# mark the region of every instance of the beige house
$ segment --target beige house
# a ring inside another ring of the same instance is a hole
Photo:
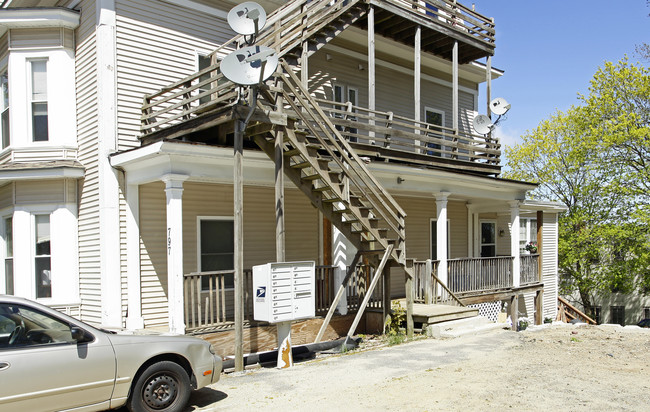
[[[180,0],[43,0],[36,3],[13,0],[0,14],[4,76],[3,149],[0,168],[4,270],[0,276],[0,292],[20,294],[67,310],[95,325],[188,333],[230,331],[245,326],[249,351],[266,347],[252,337],[266,326],[253,320],[250,267],[274,261],[316,261],[316,315],[324,317],[344,276],[351,273],[338,312],[356,313],[365,294],[373,293],[367,310],[385,314],[391,297],[424,304],[441,299],[436,282],[444,284],[463,304],[478,304],[490,316],[501,309],[500,301],[516,302],[519,315],[554,318],[557,308],[557,214],[563,210],[555,204],[523,200],[535,184],[501,179],[501,147],[497,136],[476,134],[471,125],[476,114],[490,112],[491,80],[504,74],[491,66],[495,32],[494,20],[458,2],[431,0],[410,4],[399,0],[260,1],[269,15],[255,42],[276,49],[281,64],[254,100],[249,88],[238,87],[223,76],[218,63],[242,41],[229,27],[225,17],[235,2]],[[43,108],[50,135],[45,145],[19,125],[42,123]],[[367,290],[383,253],[389,260],[376,290]],[[243,286],[244,311],[238,322],[234,291]],[[537,241],[540,253],[525,254],[524,245]],[[479,99],[479,84],[487,83],[488,96]],[[359,251],[359,268],[347,271]],[[239,128],[254,104],[250,122]],[[233,149],[242,137],[243,150]],[[23,66],[33,71],[26,79]]]

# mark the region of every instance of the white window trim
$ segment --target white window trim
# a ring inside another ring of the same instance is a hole
[[[429,257],[433,260],[432,251],[433,243],[432,245],[433,229],[433,223],[436,222],[437,224],[437,218],[430,218],[429,231]],[[450,240],[451,236],[450,229],[450,219],[447,219],[447,259],[450,259]],[[435,260],[439,260],[440,259],[435,259]]]
[[[27,129],[28,141],[30,145],[52,145],[50,136],[51,132],[49,111],[50,111],[49,103],[50,97],[50,77],[51,69],[49,66],[50,59],[49,54],[45,56],[37,57],[29,57],[25,59],[26,64],[27,96]],[[44,102],[48,104],[48,139],[44,141],[34,141],[33,118],[33,102],[43,102],[33,100],[32,62],[45,61],[46,63],[46,83],[47,87],[46,92],[47,98]]]
[[[196,244],[197,258],[197,272],[202,272],[201,263],[201,222],[206,220],[219,221],[229,221],[234,223],[234,216],[197,216],[196,224],[197,232]],[[234,290],[234,288],[225,288],[224,291],[230,291]]]
[[[441,127],[445,128],[445,122],[446,120],[445,115],[445,111],[439,109],[433,108],[429,106],[424,106],[423,118],[426,123],[427,113],[428,112],[429,112],[441,114],[442,122]]]
[[[487,245],[491,245],[491,243],[482,243],[482,223],[490,223],[494,225],[495,229],[495,239],[494,243],[495,249],[495,257],[498,256],[498,237],[499,239],[497,228],[497,219],[479,219],[478,230],[479,230],[478,235],[479,244],[478,253],[478,257],[481,257],[482,246]]]
[[[5,294],[7,293],[6,286],[6,282],[5,261],[7,259],[5,234],[6,232],[5,221],[9,218],[13,218],[13,210],[6,213],[0,214],[0,260],[3,262],[0,266],[0,293]],[[14,287],[15,290],[15,284]]]

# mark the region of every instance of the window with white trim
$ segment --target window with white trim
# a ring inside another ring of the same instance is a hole
[[[0,103],[3,105],[0,108],[1,112],[0,117],[1,126],[0,124],[0,132],[2,136],[2,149],[3,149],[9,146],[11,142],[10,137],[10,122],[9,99],[9,84],[8,71],[6,70],[0,74],[0,84],[2,95],[2,99],[0,99]]]
[[[34,266],[36,293],[36,298],[48,298],[52,296],[51,275],[51,252],[50,229],[50,215],[40,214],[34,215],[35,241]]]
[[[520,253],[523,253],[527,244],[531,242],[537,242],[537,218],[530,218],[520,217],[520,232],[519,241]]]
[[[232,218],[209,218],[199,218],[199,271],[202,272],[228,270],[234,270],[234,223]],[[234,288],[234,274],[229,274],[225,276],[225,288]],[[208,288],[208,284],[202,284],[202,288]],[[203,277],[206,281],[208,277]]]
[[[496,221],[492,221],[482,220],[480,223],[480,257],[496,257]]]
[[[28,60],[31,82],[30,105],[31,114],[32,140],[35,142],[49,141],[48,116],[48,104],[47,81],[47,65],[48,61],[45,59]]]
[[[434,126],[444,126],[445,116],[444,111],[425,107],[425,121],[430,132],[427,132],[427,136],[433,139],[444,139],[442,133],[442,129]],[[442,146],[438,143],[427,142],[426,146],[436,150],[429,150],[425,153],[432,156],[440,157],[442,156],[441,152]]]
[[[356,109],[354,107],[358,105],[358,88],[340,84],[333,84],[333,100],[336,102],[343,103],[346,105],[335,106],[335,109],[349,112],[350,113],[356,113]],[[339,131],[351,134],[357,134],[359,129],[348,127],[344,128],[340,126],[336,126]],[[344,118],[348,120],[355,121],[357,120],[356,116],[349,114],[336,113],[335,117],[340,118]],[[352,142],[357,142],[358,138],[355,136],[345,136]],[[352,106],[352,107],[348,107],[348,103]]]

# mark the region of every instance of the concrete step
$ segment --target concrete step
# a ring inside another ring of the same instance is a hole
[[[466,335],[476,334],[499,329],[508,328],[507,323],[496,323],[491,321],[487,318],[482,316],[474,316],[474,317],[433,324],[426,326],[426,331],[427,336],[435,338],[453,338]]]

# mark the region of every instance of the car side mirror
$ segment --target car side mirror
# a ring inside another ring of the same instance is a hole
[[[71,332],[72,339],[78,343],[84,343],[91,342],[94,338],[90,333],[79,327],[73,325],[70,330]]]

